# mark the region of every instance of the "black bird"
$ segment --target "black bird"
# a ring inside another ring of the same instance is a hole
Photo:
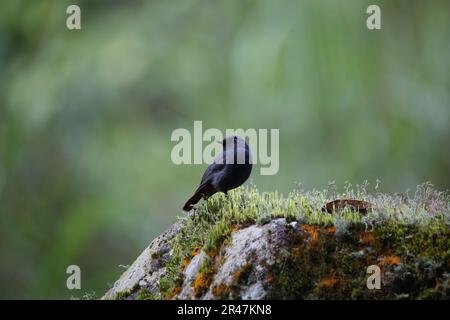
[[[250,175],[252,170],[252,161],[250,148],[244,140],[236,136],[231,136],[226,138],[222,141],[223,151],[219,156],[217,156],[212,164],[208,166],[202,178],[199,186],[191,198],[187,201],[183,207],[183,211],[190,211],[197,202],[202,198],[208,198],[217,192],[222,192],[226,194],[230,190],[238,187],[246,181]]]

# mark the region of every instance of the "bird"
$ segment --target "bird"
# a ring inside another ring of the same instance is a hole
[[[219,191],[228,195],[228,191],[236,188],[243,184],[250,176],[252,169],[252,159],[250,147],[243,139],[237,136],[229,136],[222,140],[223,152],[214,159],[213,163],[208,166],[203,175],[199,186],[192,196],[186,202],[183,207],[183,211],[190,211],[196,203],[203,199],[207,199]]]

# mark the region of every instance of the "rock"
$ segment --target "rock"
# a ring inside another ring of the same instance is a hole
[[[213,266],[215,272],[211,283],[207,292],[199,296],[195,294],[195,281],[199,276],[200,270],[206,259],[209,259],[206,253],[202,251],[192,259],[183,272],[184,280],[181,291],[175,298],[182,299],[201,298],[205,299],[226,298],[261,299],[266,297],[269,285],[269,270],[277,261],[277,257],[289,241],[286,231],[287,229],[285,218],[272,220],[269,224],[261,226],[254,225],[232,233],[230,244],[225,248],[222,254],[223,258],[223,264],[217,258]]]
[[[286,220],[283,218],[273,220],[266,225],[260,226],[254,225],[233,233],[230,245],[225,249],[224,264],[217,266],[217,272],[209,290],[204,297],[206,299],[225,298],[262,299],[267,296],[267,291],[271,287],[270,280],[270,271],[274,265],[278,262],[279,253],[289,244],[289,238],[287,232]],[[220,294],[214,294],[215,288],[228,288]]]
[[[197,277],[204,262],[207,257],[206,253],[202,251],[195,256],[190,262],[183,272],[184,276],[184,280],[182,290],[178,296],[181,299],[185,299],[194,297],[194,289],[192,285]]]
[[[142,287],[148,288],[150,292],[155,293],[159,290],[158,284],[161,277],[165,272],[165,265],[167,262],[171,252],[170,242],[176,235],[184,223],[181,221],[171,226],[168,230],[153,240],[150,244],[127,270],[115,283],[111,289],[101,298],[104,299],[116,299],[118,294],[131,293]]]
[[[399,239],[393,238],[392,227],[374,232],[354,227],[348,229],[344,238],[336,226],[324,226],[288,221],[284,218],[273,218],[263,225],[255,222],[237,226],[230,222],[226,239],[218,243],[216,248],[194,250],[190,257],[171,265],[171,269],[166,270],[167,264],[175,256],[172,244],[178,234],[183,234],[183,240],[178,242],[178,246],[186,244],[196,229],[199,217],[191,219],[191,228],[184,229],[186,220],[178,222],[151,243],[105,295],[102,299],[155,299],[317,299],[382,299],[449,298],[448,277],[449,269],[447,257],[448,247],[448,229],[442,229],[440,235],[424,238],[423,229],[412,227],[402,227]],[[368,290],[367,285],[367,266],[377,264],[383,271],[381,290]],[[161,289],[161,280],[173,277],[174,271],[179,274],[171,289]],[[419,248],[415,238],[428,239]],[[425,255],[435,255],[435,260],[430,258]],[[411,233],[415,236],[407,238]]]

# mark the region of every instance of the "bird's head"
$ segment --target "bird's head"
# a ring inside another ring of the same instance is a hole
[[[236,144],[238,148],[245,148],[246,144],[245,140],[237,136],[229,136],[222,140],[222,144],[224,149],[228,149],[234,147]]]

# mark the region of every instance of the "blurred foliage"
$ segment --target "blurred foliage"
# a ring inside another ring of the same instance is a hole
[[[0,252],[0,298],[59,298],[82,297],[85,291],[99,297],[123,270],[118,265],[130,263],[151,239],[175,221],[183,203],[197,185],[205,166],[175,166],[170,160],[170,132],[179,127],[193,129],[193,120],[202,120],[204,128],[280,128],[280,172],[275,176],[259,176],[256,169],[251,177],[260,190],[287,192],[299,180],[305,188],[324,187],[330,180],[338,183],[382,180],[382,191],[402,191],[428,179],[441,189],[449,188],[450,84],[450,3],[444,0],[422,1],[281,1],[261,0],[209,1],[203,0],[169,1],[109,1],[5,0],[0,11]],[[66,6],[79,3],[82,11],[82,31],[70,31],[65,28]],[[378,3],[382,11],[382,31],[368,31],[365,25],[367,5]],[[82,271],[82,290],[75,292],[66,289],[66,266],[78,264]]]

